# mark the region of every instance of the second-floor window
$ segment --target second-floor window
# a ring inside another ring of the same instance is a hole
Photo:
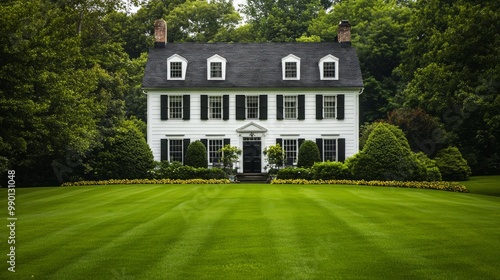
[[[322,116],[326,119],[334,119],[336,116],[335,112],[336,112],[335,100],[336,100],[335,96],[324,96],[323,99],[323,112],[324,116]]]
[[[183,115],[183,110],[182,106],[183,96],[170,96],[169,101],[169,118],[172,119],[182,119]]]
[[[297,119],[297,96],[284,96],[284,118],[287,119]]]
[[[208,109],[209,113],[209,118],[212,119],[222,119],[222,96],[209,96],[209,105]]]
[[[226,74],[226,64],[227,60],[221,56],[216,54],[211,57],[207,59],[207,79],[210,80],[225,80]]]
[[[247,96],[246,99],[246,118],[249,119],[258,119],[259,117],[259,96]]]

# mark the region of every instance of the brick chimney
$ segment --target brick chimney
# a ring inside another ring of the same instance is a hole
[[[160,19],[159,20],[155,20],[154,27],[154,32],[155,40],[154,47],[157,48],[165,48],[167,41],[167,25],[165,21],[166,20]]]
[[[350,47],[351,45],[351,25],[350,25],[348,20],[343,20],[339,23],[338,28],[338,36],[337,34],[338,41],[341,45],[341,47]]]

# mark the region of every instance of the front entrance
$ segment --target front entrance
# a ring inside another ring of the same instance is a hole
[[[243,137],[243,173],[261,173],[261,137]]]

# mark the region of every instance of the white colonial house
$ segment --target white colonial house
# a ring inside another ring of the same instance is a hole
[[[206,145],[209,164],[219,161],[218,150],[226,144],[240,147],[243,151],[239,164],[241,173],[260,173],[265,171],[263,151],[265,147],[279,143],[285,149],[288,166],[296,163],[299,147],[305,139],[317,142],[323,161],[342,161],[358,152],[359,118],[359,96],[364,88],[358,58],[350,42],[350,24],[343,20],[339,26],[338,42],[313,43],[167,43],[166,23],[161,20],[155,23],[155,47],[150,50],[143,81],[143,88],[147,95],[148,125],[147,139],[156,160],[178,161],[183,162],[188,144],[199,139]]]

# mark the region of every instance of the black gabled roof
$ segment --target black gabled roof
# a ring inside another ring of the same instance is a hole
[[[143,80],[143,88],[288,88],[292,87],[305,88],[329,88],[364,87],[358,58],[354,47],[341,47],[339,43],[334,43],[167,43],[165,48],[154,48],[150,50]],[[188,62],[186,79],[181,81],[167,79],[167,58],[175,54],[184,57]],[[321,80],[318,66],[319,60],[330,54],[339,58],[339,80]],[[212,80],[207,80],[207,59],[217,54],[227,59],[226,79],[222,81]],[[281,59],[291,54],[301,58],[301,80],[282,80],[282,66]]]

